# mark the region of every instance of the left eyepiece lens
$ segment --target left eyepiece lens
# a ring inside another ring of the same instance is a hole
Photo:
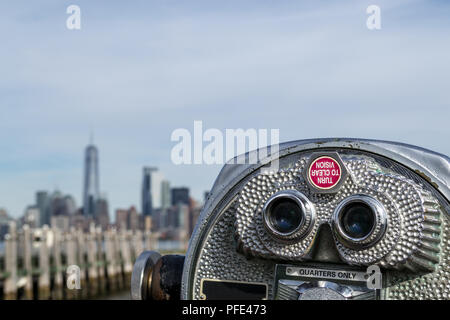
[[[288,234],[294,232],[301,224],[304,218],[304,213],[302,209],[297,202],[291,199],[287,198],[279,198],[274,201],[271,207],[270,218],[271,223],[273,227],[279,232],[284,234]]]
[[[278,192],[270,197],[265,204],[262,211],[263,215],[264,225],[270,234],[280,239],[289,240],[297,239],[306,235],[311,229],[315,220],[315,212],[313,204],[301,193],[298,191],[293,189]]]

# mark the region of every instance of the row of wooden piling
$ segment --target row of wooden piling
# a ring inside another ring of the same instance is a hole
[[[25,225],[19,230],[12,226],[4,241],[4,257],[0,264],[0,299],[83,299],[100,298],[129,288],[132,269],[134,261],[142,251],[154,249],[157,241],[157,235],[149,232],[110,229],[105,231],[92,226],[87,233],[73,228],[67,232],[45,226],[38,229],[32,229]]]

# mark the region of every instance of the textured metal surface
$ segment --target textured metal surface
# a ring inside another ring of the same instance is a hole
[[[260,257],[302,261],[311,248],[318,229],[322,223],[331,224],[334,210],[344,199],[356,194],[364,194],[378,200],[386,209],[389,223],[384,234],[376,244],[363,250],[349,248],[335,238],[336,245],[342,257],[349,265],[369,265],[377,262],[387,268],[399,268],[409,266],[413,268],[433,268],[434,261],[418,255],[419,248],[431,246],[439,242],[440,229],[439,208],[437,201],[427,192],[413,182],[399,175],[387,171],[368,158],[342,157],[350,174],[337,194],[317,194],[311,192],[302,175],[309,158],[305,155],[291,167],[270,175],[257,175],[245,184],[237,201],[236,230],[239,246],[246,255],[260,256]],[[317,216],[316,222],[307,238],[290,242],[282,242],[275,239],[265,230],[261,215],[262,208],[268,199],[277,191],[295,189],[306,195],[315,205]],[[366,239],[367,243],[371,243],[380,232],[374,232],[373,236]],[[381,218],[377,217],[376,229],[382,229]],[[433,250],[430,255],[438,255]],[[430,233],[424,233],[429,229]]]
[[[345,300],[345,297],[333,290],[326,288],[311,288],[306,290],[305,291],[302,295],[301,294],[300,300]]]
[[[234,233],[235,214],[233,208],[229,208],[221,217],[212,230],[208,238],[210,239],[203,248],[199,259],[199,263],[194,282],[195,284],[194,299],[201,299],[200,295],[201,279],[205,278],[212,279],[257,282],[267,283],[269,286],[269,296],[272,296],[272,281],[274,269],[274,265],[267,261],[257,259],[249,260],[245,257],[237,253],[235,248]]]
[[[394,273],[389,276],[388,285],[390,286],[386,289],[385,296],[386,299],[404,300],[423,299],[439,299],[450,300],[450,226],[449,219],[445,217],[442,225],[443,233],[443,237],[441,241],[441,259],[434,272],[422,275],[399,273]]]
[[[408,277],[416,278],[403,283],[406,272],[402,272],[390,278],[391,290],[386,292],[385,298],[400,298],[396,286],[411,283],[410,292],[424,288],[423,280],[429,279],[429,286],[438,286],[436,297],[444,297],[448,289],[448,240],[438,245],[434,239],[434,231],[423,231],[439,225],[435,218],[440,216],[436,209],[436,201],[429,193],[418,188],[418,182],[427,184],[427,190],[433,185],[432,193],[442,200],[440,210],[448,215],[448,206],[450,165],[447,157],[421,148],[400,144],[378,141],[343,139],[322,139],[292,142],[281,146],[279,155],[272,155],[255,165],[226,165],[217,179],[190,241],[183,273],[182,290],[182,298],[187,299],[194,298],[198,299],[198,285],[201,278],[205,276],[212,278],[257,281],[265,281],[271,286],[273,275],[273,262],[264,256],[268,251],[272,260],[276,255],[273,248],[263,250],[259,244],[253,243],[246,248],[259,248],[260,253],[255,255],[258,258],[248,259],[249,255],[236,252],[236,243],[234,238],[236,218],[237,196],[244,184],[257,175],[257,169],[272,159],[279,156],[282,163],[284,158],[288,158],[281,167],[285,170],[292,169],[292,157],[306,150],[316,151],[321,149],[331,151],[341,148],[339,154],[346,153],[346,162],[350,153],[372,155],[376,158],[378,163],[384,162],[395,169],[397,173],[404,171],[403,178],[391,172],[393,177],[386,177],[384,183],[376,183],[378,190],[373,189],[369,191],[389,207],[390,198],[384,194],[389,193],[404,204],[412,206],[413,211],[422,206],[422,219],[429,222],[420,221],[414,214],[406,215],[399,212],[401,218],[405,217],[406,228],[400,227],[403,220],[396,224],[393,216],[393,224],[386,242],[368,255],[361,255],[345,247],[340,247],[339,251],[351,264],[367,264],[381,256],[383,265],[388,268],[406,268],[411,272],[428,272],[437,265],[433,272],[426,274],[427,278],[409,274]],[[342,192],[353,193],[360,189],[368,190],[371,186],[356,183],[352,177]],[[402,188],[395,190],[380,190],[390,184],[389,178],[399,182]],[[322,208],[321,218],[317,219],[317,223],[328,223],[327,210]],[[296,261],[302,253],[289,254],[286,250],[284,259]],[[445,228],[444,239],[448,238],[447,217],[441,217]],[[370,170],[365,170],[377,182],[377,176]],[[305,251],[307,246],[297,245],[297,249]],[[277,188],[282,188],[283,179],[279,177],[280,184]],[[435,259],[440,250],[441,258]],[[391,213],[400,209],[391,208]],[[385,158],[392,158],[393,163]],[[284,252],[280,247],[277,252]]]

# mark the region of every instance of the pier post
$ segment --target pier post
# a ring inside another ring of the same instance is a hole
[[[54,265],[53,263],[54,275],[54,287],[52,291],[52,299],[58,300],[63,298],[63,277],[62,272],[64,271],[62,267],[61,254],[61,250],[63,237],[60,230],[57,228],[52,228],[54,242],[53,243],[53,259]]]
[[[122,230],[119,236],[120,245],[119,249],[121,257],[122,263],[123,277],[123,281],[122,288],[127,288],[131,282],[131,275],[133,264],[132,266],[131,253],[131,242],[132,236],[130,232],[125,230]]]
[[[85,255],[86,247],[85,239],[85,235],[81,229],[76,229],[75,232],[77,247],[77,259],[78,265],[80,269],[80,276],[81,290],[79,290],[79,296],[78,298],[82,299],[86,299],[88,296],[88,288],[86,276],[87,270],[87,264]]]
[[[120,249],[119,233],[117,230],[113,230],[112,236],[113,248],[113,253],[115,261],[116,274],[117,288],[119,291],[123,289],[123,276],[122,259]]]
[[[81,290],[75,289],[70,289],[67,283],[69,281],[67,272],[67,268],[73,265],[77,265],[76,243],[75,232],[74,228],[70,228],[72,229],[66,234],[66,249],[67,263],[65,272],[66,274],[66,282],[65,286],[66,294],[67,299],[76,299],[80,296],[79,292]]]
[[[145,231],[145,235],[144,236],[145,240],[144,247],[145,245],[145,250],[157,250],[157,244],[159,235],[157,232]]]
[[[11,222],[9,228],[9,233],[5,237],[5,270],[7,274],[4,286],[4,296],[6,300],[13,300],[17,298],[17,238],[16,227],[15,222]]]
[[[32,254],[31,231],[29,225],[23,225],[23,246],[24,250],[23,254],[24,264],[24,269],[26,273],[25,295],[25,299],[29,300],[33,299],[33,283],[32,270],[33,272],[32,265]]]
[[[49,253],[49,249],[47,243],[48,236],[49,230],[47,225],[43,226],[40,239],[39,252],[39,271],[40,271],[38,283],[39,288],[38,299],[43,300],[48,300],[50,297],[50,276]]]
[[[98,273],[98,292],[102,295],[106,293],[106,285],[107,281],[106,276],[106,257],[104,248],[103,235],[101,227],[97,227],[95,230],[95,237],[96,245],[97,249],[96,262]]]
[[[138,230],[134,233],[133,238],[133,261],[135,261],[140,254],[144,251],[143,240],[143,235],[141,231],[139,230]]]
[[[117,276],[118,271],[116,267],[115,247],[114,238],[114,234],[116,230],[112,229],[105,232],[104,236],[105,240],[105,246],[106,266],[108,282],[109,291],[112,292],[116,291],[118,289]]]
[[[98,276],[97,253],[97,249],[96,236],[95,225],[91,223],[90,227],[89,232],[86,236],[87,248],[87,257],[88,279],[88,297],[95,297],[98,293]]]

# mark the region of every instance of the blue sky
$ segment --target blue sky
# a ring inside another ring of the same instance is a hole
[[[59,189],[74,196],[81,205],[83,152],[92,129],[100,152],[100,185],[110,201],[111,209],[140,204],[141,173],[144,165],[157,165],[174,186],[190,186],[198,200],[212,184],[221,166],[190,165],[175,166],[170,162],[171,132],[178,128],[193,129],[193,120],[202,120],[204,128],[241,128],[280,129],[281,141],[319,137],[355,137],[391,140],[414,144],[450,155],[448,119],[450,115],[450,4],[445,1],[251,1],[41,1],[4,1],[0,3],[0,151],[0,204],[14,216],[22,215],[26,205],[34,203],[34,191]],[[381,7],[382,30],[370,32],[366,27],[366,7],[372,3]],[[66,28],[66,9],[72,3],[81,7],[82,30],[71,31]]]

